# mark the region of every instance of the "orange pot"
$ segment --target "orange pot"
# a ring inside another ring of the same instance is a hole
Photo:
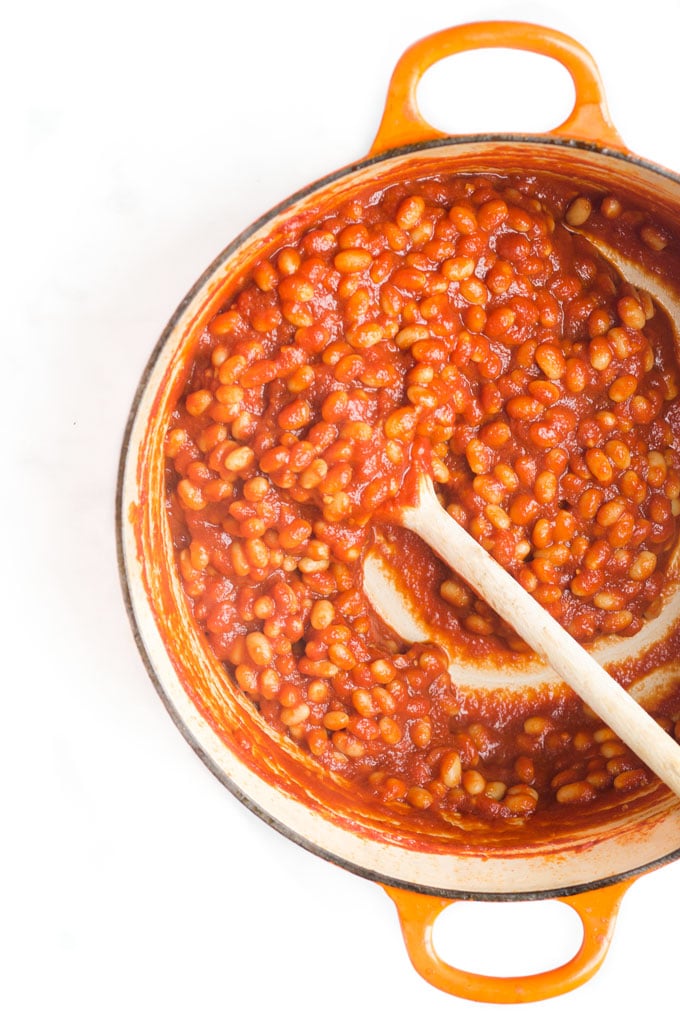
[[[164,500],[164,437],[201,329],[235,290],[251,265],[312,224],[327,206],[344,201],[377,181],[383,184],[440,172],[547,171],[631,194],[641,203],[653,207],[668,221],[680,226],[680,177],[635,156],[626,149],[609,118],[598,72],[589,54],[573,40],[550,29],[507,21],[458,26],[420,40],[403,55],[392,77],[380,130],[367,158],[333,174],[291,197],[234,240],[206,271],[180,305],[153,352],[131,411],[121,462],[118,501],[120,560],[124,589],[139,648],[154,683],[181,732],[217,777],[258,815],[303,847],[383,886],[396,904],[406,945],[414,966],[427,981],[454,995],[487,1002],[535,1001],[566,992],[585,982],[599,967],[609,946],[621,897],[635,877],[680,855],[680,803],[659,783],[638,792],[622,807],[588,806],[558,825],[537,821],[498,832],[481,822],[428,831],[378,805],[357,804],[343,780],[322,774],[319,766],[291,742],[267,728],[257,711],[228,679],[192,620],[176,569]],[[561,126],[543,135],[445,136],[428,125],[418,113],[414,92],[425,70],[438,60],[464,50],[500,46],[533,51],[559,60],[571,74],[577,94],[573,112]],[[559,898],[578,911],[584,930],[583,944],[572,960],[550,972],[513,979],[470,974],[440,960],[433,947],[432,927],[440,911],[457,899],[493,900]],[[675,625],[676,612],[655,629],[658,641]]]

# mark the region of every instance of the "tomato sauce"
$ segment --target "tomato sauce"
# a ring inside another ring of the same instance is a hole
[[[259,264],[203,334],[167,436],[167,501],[181,578],[197,624],[243,694],[255,702],[267,724],[302,746],[327,769],[352,779],[358,795],[416,811],[512,818],[628,794],[652,781],[649,771],[569,690],[544,687],[511,694],[457,684],[453,660],[483,661],[499,671],[521,669],[533,656],[514,631],[417,539],[398,525],[399,507],[412,498],[413,464],[426,465],[444,507],[581,643],[632,638],[657,614],[664,599],[680,513],[677,362],[672,324],[650,295],[626,282],[583,233],[589,232],[655,269],[675,265],[677,243],[664,226],[619,196],[579,191],[570,183],[546,176],[456,175],[397,184],[346,203]],[[363,591],[362,561],[369,550],[377,550],[432,629],[432,640],[411,643],[389,628]],[[679,729],[680,704],[671,694],[656,716],[668,730]]]

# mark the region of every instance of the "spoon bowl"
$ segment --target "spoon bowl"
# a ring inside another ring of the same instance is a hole
[[[476,591],[499,616],[511,623],[517,633],[544,662],[581,698],[676,795],[680,797],[680,747],[672,737],[663,730],[629,692],[624,689],[583,646],[578,643],[492,556],[447,513],[438,500],[431,479],[420,473],[417,483],[415,503],[401,509],[401,524],[418,536],[453,570]],[[428,640],[430,636],[427,630],[390,591],[389,582],[374,561],[368,568],[368,594],[379,613],[382,605],[387,605],[386,617],[397,633],[408,640]]]

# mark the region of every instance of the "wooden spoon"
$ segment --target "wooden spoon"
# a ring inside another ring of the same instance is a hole
[[[680,342],[679,330],[680,326],[680,297],[674,287],[655,272],[646,269],[622,254],[603,240],[581,228],[574,228],[564,223],[567,230],[584,238],[597,250],[599,254],[617,270],[621,277],[638,289],[646,291],[663,310],[669,318],[677,346]]]
[[[627,745],[676,795],[680,797],[680,746],[652,718],[533,597],[471,536],[446,512],[437,499],[432,482],[427,476],[419,475],[415,505],[401,508],[400,523],[416,534],[487,602],[527,643],[600,717]]]

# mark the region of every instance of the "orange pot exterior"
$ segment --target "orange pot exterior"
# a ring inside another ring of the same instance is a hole
[[[540,973],[517,977],[501,977],[478,974],[459,969],[441,959],[434,946],[433,937],[434,924],[443,910],[455,904],[455,900],[429,896],[384,886],[385,890],[396,906],[407,951],[412,964],[421,977],[440,990],[458,997],[481,1002],[504,1004],[540,1001],[572,991],[590,979],[602,965],[611,942],[621,900],[634,878],[616,884],[557,899],[577,911],[583,926],[583,941],[574,957],[559,967]]]
[[[289,207],[285,204],[226,250],[183,303],[163,337],[143,381],[131,421],[120,486],[121,561],[133,621],[147,665],[172,715],[188,740],[221,781],[275,827],[305,847],[381,884],[396,905],[408,954],[417,972],[438,988],[457,997],[497,1003],[538,1001],[568,992],[587,981],[601,965],[610,944],[621,899],[633,879],[616,877],[643,872],[679,853],[680,813],[658,789],[637,800],[632,811],[604,820],[585,812],[578,825],[552,832],[546,826],[522,837],[453,831],[444,838],[410,828],[405,815],[395,826],[371,810],[353,805],[352,791],[317,773],[306,757],[265,728],[254,710],[230,691],[192,623],[174,570],[162,495],[165,426],[201,329],[231,292],[256,249],[260,254],[285,240],[291,229]],[[555,30],[499,20],[449,28],[414,43],[398,62],[390,82],[384,114],[367,162],[341,173],[291,200],[296,224],[312,222],[325,198],[357,186],[382,170],[386,183],[395,179],[409,159],[431,173],[448,138],[457,148],[456,159],[477,161],[475,141],[445,136],[422,119],[416,103],[417,84],[428,68],[443,58],[471,49],[498,47],[526,50],[556,59],[569,71],[575,86],[576,101],[570,116],[551,132],[528,139],[512,138],[489,147],[502,169],[540,152],[537,162],[550,169],[568,160],[575,173],[611,174],[615,186],[631,175],[630,155],[611,122],[599,74],[591,56],[575,41]],[[573,959],[552,971],[513,979],[467,973],[440,959],[433,946],[432,928],[441,911],[456,901],[456,889],[464,898],[558,898],[578,912],[584,928],[583,944]],[[654,167],[640,189],[670,206],[680,222],[677,178],[672,181],[673,200],[654,191]],[[452,891],[451,897],[435,895],[432,890]],[[637,854],[628,864],[629,847]]]
[[[453,27],[430,35],[413,44],[403,55],[397,64],[391,79],[382,120],[370,153],[375,155],[390,149],[447,137],[427,123],[420,114],[416,100],[417,85],[427,69],[440,60],[458,53],[483,48],[508,48],[531,52],[555,59],[563,65],[572,77],[576,95],[574,108],[568,118],[544,136],[582,140],[628,152],[610,118],[599,72],[591,55],[575,40],[555,30],[521,22],[495,21],[471,23]]]

